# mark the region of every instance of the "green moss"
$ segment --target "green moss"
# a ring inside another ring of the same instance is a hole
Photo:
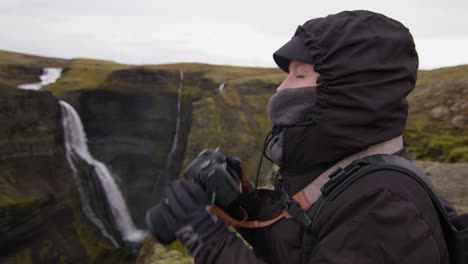
[[[235,91],[231,89],[226,89],[219,92],[227,104],[233,107],[240,108],[241,106],[241,104],[239,96],[236,91]]]
[[[11,205],[16,203],[15,200],[11,198],[4,194],[0,194],[0,200],[2,203]]]
[[[229,85],[232,82],[242,82],[242,79],[257,78],[273,80],[277,81],[279,76],[284,79],[284,73],[280,69],[276,68],[241,67],[237,66],[219,65],[214,65],[198,63],[178,63],[174,64],[148,65],[144,66],[153,69],[165,69],[182,70],[186,73],[195,72],[201,73],[199,78],[205,78],[217,84],[228,81]]]
[[[259,81],[265,83],[271,83],[275,85],[276,86],[280,84],[285,78],[286,74],[282,72],[278,72],[280,73],[276,73],[261,75],[249,76],[245,76],[230,81],[229,84],[235,87],[238,87],[244,85],[248,85],[252,83],[253,82],[257,82]],[[251,87],[253,91],[254,89],[255,91],[256,87]]]
[[[181,242],[177,240],[168,245],[164,246],[160,246],[156,247],[154,254],[154,261],[148,263],[160,264],[181,263],[193,263],[193,258],[187,255],[188,253],[185,247]]]
[[[264,138],[270,127],[266,111],[267,102],[271,95],[271,90],[265,94],[257,91],[255,95],[240,94],[235,88],[231,87],[221,92],[217,92],[194,103],[193,118],[192,125],[188,140],[188,145],[184,162],[185,166],[196,157],[199,152],[205,148],[211,148],[220,147],[226,154],[239,156],[247,167],[249,179],[254,180],[263,141]],[[261,185],[265,182],[265,177],[271,169],[271,165],[267,161],[261,171]]]
[[[53,242],[49,240],[44,240],[46,241],[42,241],[41,246],[39,252],[39,256],[41,261],[45,261],[52,258],[58,258],[58,253],[55,248]]]
[[[117,70],[128,68],[128,66],[106,61],[85,60],[81,59],[74,60],[71,60],[67,70],[63,73],[61,78],[56,82],[46,87],[45,89],[59,96],[66,91],[81,89],[97,89],[105,81],[109,74]]]
[[[187,98],[187,97],[191,98],[196,97],[202,93],[202,89],[198,87],[191,85],[184,85],[183,88],[183,97]]]
[[[468,137],[462,130],[455,130],[445,123],[437,121],[433,121],[425,119],[421,119],[419,120],[414,120],[408,124],[407,128],[404,133],[407,149],[411,152],[416,154],[418,159],[425,160],[435,160],[445,162],[468,162]]]
[[[423,153],[424,156],[434,157],[441,156],[446,160],[447,159],[446,155],[449,151],[455,147],[464,145],[464,143],[468,144],[463,138],[455,137],[449,134],[442,134],[440,135],[435,135],[429,138],[426,142],[425,146],[425,150]]]
[[[224,66],[218,65],[220,66],[213,66],[210,70],[206,72],[205,77],[212,80],[217,83],[221,83],[227,80],[232,80],[245,78],[262,76],[276,74],[280,74],[281,70],[274,68],[262,68],[246,67],[228,66]]]
[[[459,78],[466,78],[468,71],[468,65],[460,65],[462,66],[448,67],[439,69],[431,70],[419,70],[418,75],[417,85],[422,85],[434,82]]]
[[[72,191],[69,198],[71,206],[73,210],[73,219],[74,217],[73,225],[77,233],[79,239],[89,258],[93,262],[97,258],[102,251],[112,251],[114,248],[110,244],[103,241],[100,237],[95,234],[87,224],[83,214],[81,210],[80,202],[76,191]]]
[[[468,146],[458,146],[460,147],[455,147],[451,149],[448,155],[448,160],[453,162],[458,161],[464,161],[464,162],[468,161]],[[468,141],[465,141],[465,145],[467,142]]]
[[[8,258],[1,264],[32,264],[33,262],[31,249],[25,249],[14,253],[14,256]]]
[[[65,264],[69,263],[68,259],[66,258],[68,257],[62,256],[61,255],[59,259],[60,263],[61,264]]]
[[[271,127],[267,114],[267,104],[277,85],[285,76],[277,69],[255,69],[249,68],[243,69],[219,66],[207,70],[205,77],[219,83],[228,80],[225,89],[221,91],[216,90],[202,96],[200,100],[193,103],[193,118],[192,125],[188,139],[188,144],[184,163],[185,167],[202,149],[219,147],[227,154],[239,156],[244,162],[248,170],[249,179],[254,179],[264,137]],[[264,181],[265,176],[271,169],[271,165],[266,161],[264,166],[261,170],[261,185]]]
[[[38,56],[19,53],[13,52],[4,51],[0,50],[0,64],[9,64],[28,65],[32,66],[35,65],[43,67],[65,67],[67,63],[67,60],[56,58],[44,57]]]
[[[66,66],[67,62],[66,60],[54,58],[49,58],[18,53],[3,51],[0,50],[0,84],[6,85],[14,87],[17,85],[22,84],[37,82],[38,78],[44,67],[60,67],[62,68]]]
[[[1,218],[5,219],[11,216],[23,216],[31,214],[33,208],[39,208],[40,206],[40,200],[34,199],[30,199],[32,200],[28,200],[20,202],[19,202],[5,206],[0,207],[0,220]]]
[[[13,184],[17,183],[16,182],[15,178],[11,175],[11,173],[6,172],[4,177],[0,176],[0,186],[2,185],[7,188],[12,189],[14,189]]]
[[[178,240],[175,241],[165,246],[166,251],[174,251],[174,250],[179,252],[183,254],[187,254],[187,250],[185,246]]]
[[[168,154],[170,150],[170,143],[168,143],[163,146],[155,149],[155,150],[152,154],[152,161],[155,166],[159,167],[163,167],[163,164],[164,166]]]

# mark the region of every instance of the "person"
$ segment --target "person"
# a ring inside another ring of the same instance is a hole
[[[287,75],[269,102],[269,116],[274,128],[269,146],[271,160],[280,166],[281,178],[276,186],[292,196],[338,164],[368,154],[370,150],[386,148],[389,153],[409,159],[401,138],[406,122],[409,107],[405,98],[415,86],[418,66],[418,57],[413,39],[408,29],[398,21],[371,11],[358,10],[343,12],[309,20],[297,28],[293,37],[273,54],[274,61]],[[407,176],[395,171],[380,171],[371,173],[348,188],[323,210],[316,222],[319,226],[317,240],[307,260],[302,257],[302,227],[295,217],[284,217],[262,228],[237,228],[239,232],[252,248],[248,247],[236,233],[229,231],[224,222],[205,209],[211,199],[200,186],[186,180],[172,183],[165,192],[164,212],[168,212],[166,217],[177,237],[185,244],[197,263],[278,263],[449,263],[449,257],[438,215],[427,194],[421,186]],[[262,204],[254,190],[242,196],[241,202],[252,219],[264,219]]]

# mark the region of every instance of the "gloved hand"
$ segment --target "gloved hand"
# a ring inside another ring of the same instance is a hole
[[[184,171],[185,178],[192,180],[202,186],[205,191],[209,193],[215,193],[215,201],[217,205],[223,208],[228,207],[237,201],[240,195],[245,192],[250,192],[252,188],[248,181],[240,159],[234,156],[226,156],[223,152],[218,149],[205,149],[190,163]]]
[[[208,241],[212,241],[225,235],[229,232],[223,221],[215,216],[206,211],[206,207],[209,203],[209,196],[199,185],[187,180],[180,181],[171,183],[166,189],[161,202],[159,206],[153,208],[148,211],[146,220],[149,228],[157,240],[159,232],[154,232],[160,228],[165,228],[169,229],[167,233],[173,234],[185,245],[192,256],[196,256],[198,253]],[[165,225],[160,224],[165,222]]]
[[[240,181],[241,182],[242,190],[243,193],[248,193],[252,191],[253,190],[253,186],[249,181],[247,178],[247,175],[243,165],[242,162],[239,157],[232,155],[233,156],[228,156],[226,157],[227,167],[229,171],[230,171],[232,175],[236,175],[239,182]]]

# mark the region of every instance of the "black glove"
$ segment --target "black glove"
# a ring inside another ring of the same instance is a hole
[[[237,201],[239,197],[242,193],[245,185],[250,191],[249,184],[243,169],[241,160],[234,156],[227,156],[218,149],[205,149],[190,163],[184,171],[185,178],[192,180],[202,186],[206,192],[215,194],[215,201],[217,205],[224,208],[228,207]]]
[[[224,236],[229,232],[223,221],[215,216],[206,211],[206,207],[209,203],[209,196],[199,185],[187,180],[180,181],[171,183],[165,190],[162,201],[158,207],[154,207],[148,211],[146,221],[155,238],[159,240],[158,234],[162,232],[157,228],[167,228],[164,233],[172,234],[184,244],[192,256],[196,255],[208,241],[216,240]],[[166,224],[161,225],[162,221]]]

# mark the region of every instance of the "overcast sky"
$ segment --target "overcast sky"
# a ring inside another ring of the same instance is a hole
[[[0,0],[0,49],[54,57],[71,58],[81,57],[112,60],[123,63],[140,64],[153,64],[183,62],[197,62],[246,66],[276,67],[271,56],[273,52],[290,39],[298,25],[311,18],[323,16],[345,10],[366,9],[382,13],[400,21],[408,27],[414,36],[420,59],[420,68],[427,69],[464,64],[468,64],[468,0],[398,0],[386,1],[366,0],[356,1],[346,0],[308,1],[290,0],[285,1],[269,0],[209,0],[165,1],[155,0]]]

